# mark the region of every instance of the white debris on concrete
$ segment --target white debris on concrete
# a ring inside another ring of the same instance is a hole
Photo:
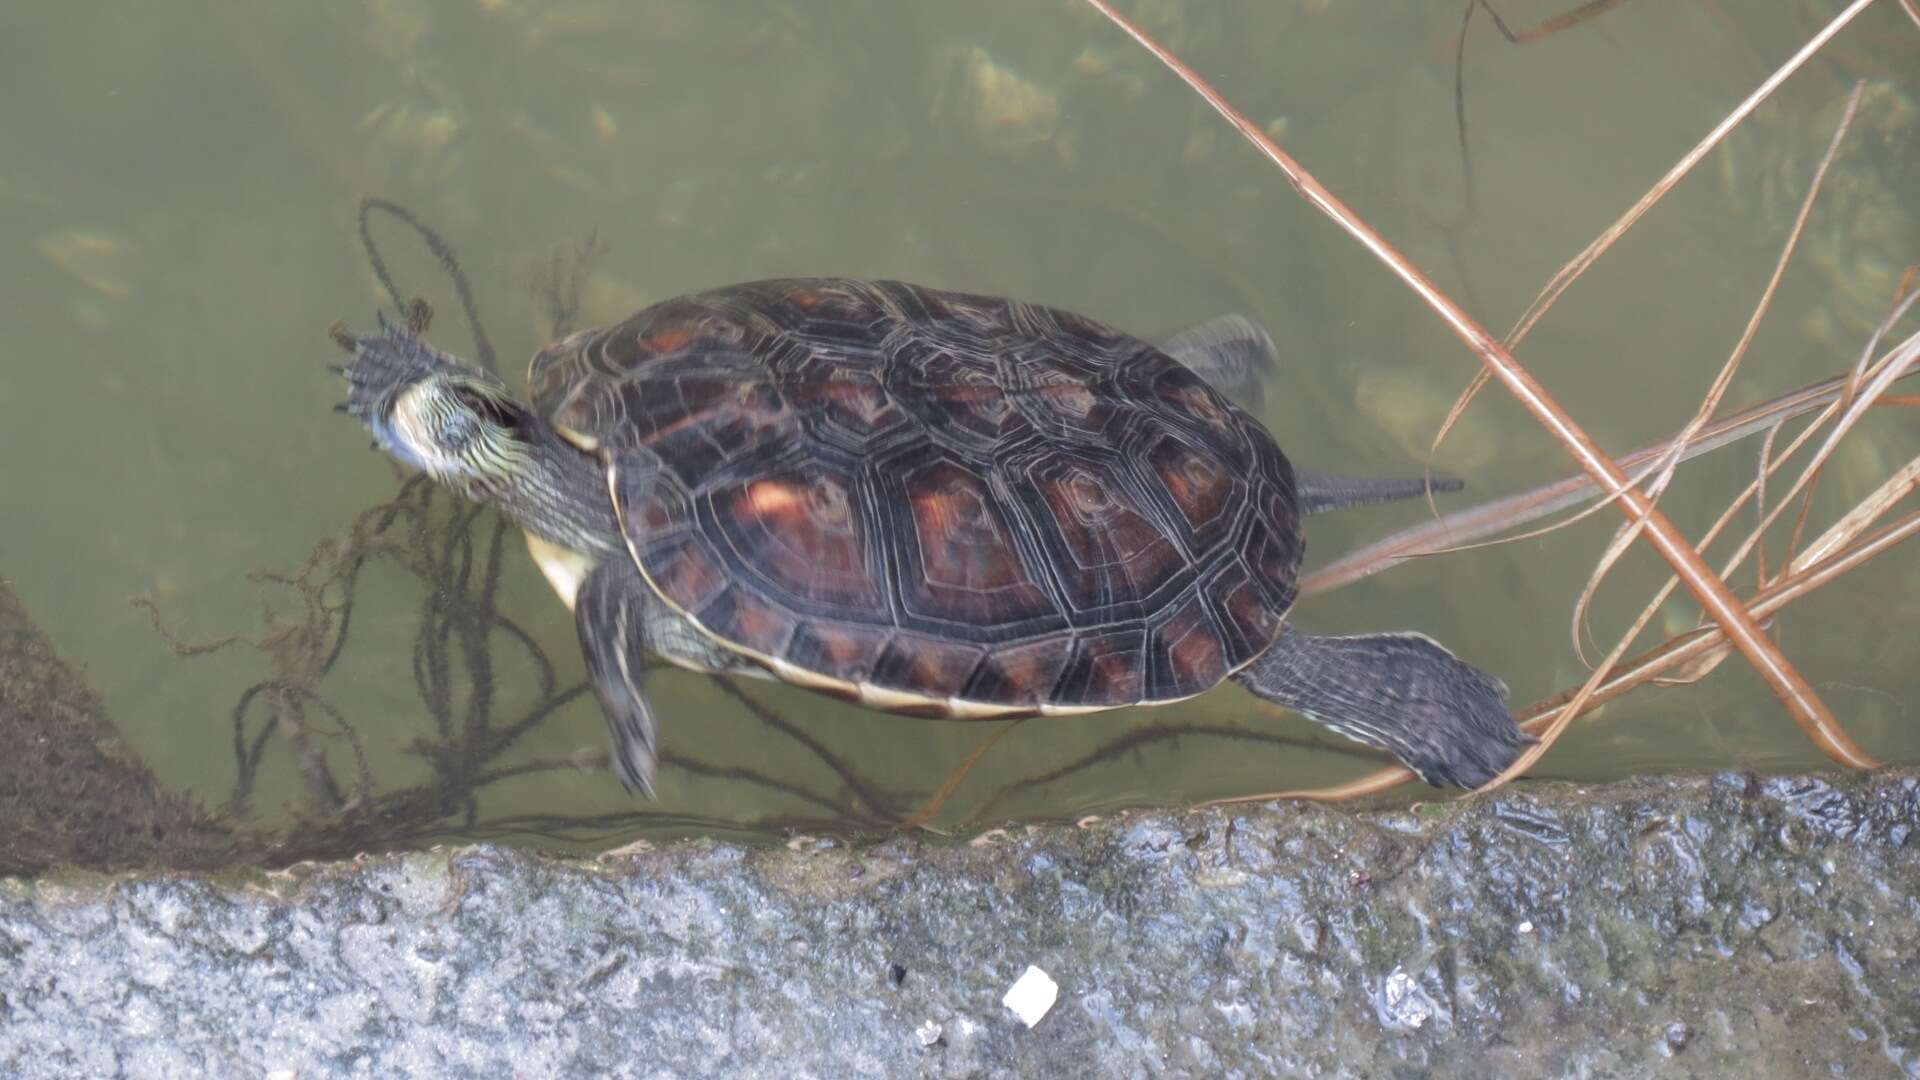
[[[1040,968],[1030,965],[1003,997],[1003,1005],[1016,1014],[1028,1028],[1032,1028],[1046,1015],[1056,1002],[1058,995],[1058,985]]]

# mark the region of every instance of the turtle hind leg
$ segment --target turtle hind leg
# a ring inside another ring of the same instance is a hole
[[[1278,369],[1278,350],[1266,330],[1247,316],[1228,314],[1185,328],[1165,338],[1160,344],[1161,349],[1249,412],[1258,413],[1264,400],[1264,385]]]
[[[1412,632],[1340,637],[1311,637],[1288,626],[1270,649],[1233,677],[1254,694],[1293,710],[1349,738],[1388,751],[1433,786],[1477,787],[1498,776],[1533,740],[1514,723],[1505,706],[1506,686],[1499,680],[1463,662],[1430,638]]]
[[[1278,350],[1267,330],[1244,315],[1228,314],[1185,328],[1162,339],[1161,349],[1247,411],[1258,414],[1264,399],[1264,387],[1279,370]],[[1296,470],[1302,513],[1307,514],[1455,491],[1465,487],[1462,481],[1450,478],[1380,478],[1352,477]]]
[[[628,792],[651,797],[656,758],[656,719],[644,693],[645,655],[657,603],[631,560],[622,554],[604,559],[584,580],[575,598],[576,624],[590,680],[609,726],[613,769]]]

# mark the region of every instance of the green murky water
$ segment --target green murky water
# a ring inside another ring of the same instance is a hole
[[[587,324],[693,288],[790,273],[886,276],[1054,302],[1148,335],[1234,309],[1272,326],[1292,362],[1264,417],[1299,464],[1326,470],[1408,474],[1473,362],[1427,312],[1151,59],[1076,0],[752,2],[408,2],[74,6],[27,0],[0,16],[0,453],[0,572],[101,695],[127,746],[162,782],[222,806],[238,778],[234,703],[251,685],[281,679],[240,716],[252,821],[350,820],[374,796],[430,782],[454,745],[485,748],[431,819],[452,830],[551,831],[561,818],[595,820],[567,836],[621,838],[732,823],[896,819],[914,812],[999,726],[882,717],[770,683],[743,688],[775,725],[696,675],[668,671],[652,684],[670,761],[645,820],[598,763],[605,732],[590,696],[574,697],[509,740],[462,740],[477,723],[496,734],[540,707],[539,649],[561,694],[582,677],[572,626],[514,539],[502,548],[497,604],[528,636],[493,635],[491,704],[478,710],[459,638],[419,639],[430,587],[391,558],[360,573],[345,647],[325,676],[285,689],[315,671],[299,591],[251,573],[299,574],[317,545],[396,493],[401,477],[332,406],[330,322],[366,326],[384,301],[354,233],[362,193],[403,202],[456,246],[511,378],[549,330],[539,273],[592,233],[607,247],[579,293]],[[1550,276],[1841,4],[1630,4],[1543,43],[1515,48],[1478,21],[1465,64],[1476,185],[1469,214],[1451,96],[1461,4],[1146,0],[1126,6],[1497,332]],[[1613,251],[1532,336],[1520,356],[1608,449],[1624,450],[1677,428],[1744,325],[1851,80],[1874,79],[1858,130],[1728,402],[1744,404],[1842,369],[1858,352],[1906,263],[1920,260],[1919,31],[1890,2],[1861,20]],[[986,750],[932,820],[945,825],[1322,784],[1374,767],[1310,727],[1228,687],[1179,708],[1020,724]],[[1550,536],[1412,565],[1301,605],[1297,619],[1315,631],[1419,628],[1508,680],[1520,705],[1579,681],[1568,612],[1616,514]],[[1920,575],[1903,549],[1790,611],[1778,636],[1863,747],[1888,759],[1920,759]],[[1644,690],[1575,727],[1539,771],[1593,779],[1672,768],[1819,766],[1821,760],[1737,659],[1695,687]],[[1564,473],[1568,462],[1502,393],[1486,394],[1436,461],[1489,495]],[[1911,413],[1884,409],[1838,458],[1813,509],[1820,526],[1917,452]],[[408,233],[378,225],[401,288],[433,298],[441,346],[472,348],[443,275]],[[1666,509],[1698,533],[1752,471],[1748,449],[1690,467]],[[1609,641],[1658,582],[1659,564],[1637,553],[1608,581],[1592,624]],[[1407,505],[1312,521],[1314,562],[1422,516]],[[148,596],[180,639],[254,638],[206,656],[179,656],[132,597]],[[1533,23],[1565,5],[1509,0],[1509,22]],[[483,518],[470,535],[482,577],[492,526]],[[443,731],[420,690],[441,678]],[[1693,609],[1677,602],[1659,631],[1689,626]]]

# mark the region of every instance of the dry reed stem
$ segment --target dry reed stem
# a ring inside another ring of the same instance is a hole
[[[1621,4],[1625,0],[1588,0],[1566,12],[1520,30],[1511,30],[1494,8],[1483,0],[1477,0],[1479,7],[1485,10],[1501,33],[1510,42],[1517,45],[1529,44],[1590,20]]]
[[[1547,311],[1586,270],[1754,110],[1873,0],[1855,0],[1718,124],[1626,212],[1553,276],[1503,339],[1508,351],[1517,348]],[[1449,431],[1491,377],[1489,369],[1477,371],[1441,423],[1429,452],[1436,452]]]
[[[1758,475],[1726,508],[1702,538],[1702,546],[1712,542],[1750,500],[1759,500],[1769,477],[1780,469],[1814,437],[1839,409],[1838,400],[1831,403],[1776,456],[1771,450],[1771,432],[1767,446],[1763,448]],[[1915,371],[1915,358],[1920,356],[1920,335],[1914,335],[1892,350],[1870,369],[1876,376],[1885,375],[1887,381]],[[1816,543],[1830,546],[1838,538],[1841,543],[1864,528],[1864,524],[1848,526],[1865,514],[1868,521],[1891,507],[1877,504],[1877,494],[1859,503]],[[1731,576],[1748,553],[1758,550],[1759,542],[1772,519],[1763,515],[1763,520],[1728,560],[1722,571],[1722,576]],[[1817,461],[1805,470],[1795,489],[1810,482],[1817,473]],[[1830,435],[1825,445],[1830,446],[1846,428],[1840,428]],[[1882,491],[1897,480],[1900,474],[1883,484]],[[1797,558],[1790,561],[1789,569],[1805,561]],[[1666,588],[1669,593],[1674,583],[1670,578]],[[1854,420],[1849,419],[1842,422],[1850,428]],[[1769,583],[1763,576],[1760,584],[1764,587]]]
[[[1585,501],[1601,489],[1588,476],[1576,474],[1530,490],[1490,500],[1399,531],[1304,574],[1299,585],[1304,596],[1333,591],[1412,559],[1484,546],[1473,541],[1534,521]],[[1851,375],[1840,375],[1816,382],[1736,412],[1707,425],[1680,455],[1684,462],[1834,403],[1841,397]],[[1677,443],[1677,437],[1642,447],[1618,460],[1636,482],[1654,467],[1653,463]],[[1920,395],[1885,395],[1876,401],[1881,405],[1920,405]],[[1519,538],[1559,529],[1562,522]],[[1568,520],[1579,520],[1588,510]]]
[[[1726,526],[1730,524],[1749,500],[1761,500],[1767,480],[1816,435],[1837,409],[1837,404],[1830,405],[1778,455],[1771,454],[1773,432],[1769,432],[1768,442],[1762,450],[1760,465],[1757,476],[1722,512],[1720,516],[1701,537],[1700,546],[1704,547],[1712,543]],[[1763,531],[1755,530],[1731,558],[1721,572],[1723,577],[1730,577],[1748,550],[1757,550]],[[1678,580],[1670,577],[1646,608],[1649,613],[1656,610],[1670,595]],[[1842,520],[1842,524],[1852,519],[1863,508],[1875,505],[1871,497],[1860,504]],[[1882,360],[1883,365],[1897,362],[1897,351]],[[1760,584],[1764,587],[1767,583],[1763,576]],[[1827,536],[1835,534],[1831,528]]]
[[[1862,372],[1866,384],[1843,409],[1841,401],[1830,405],[1781,457],[1782,462],[1835,411],[1839,414],[1833,429],[1774,509],[1763,516],[1747,540],[1730,559],[1724,572],[1730,575],[1786,507],[1805,490],[1809,490],[1839,442],[1891,383],[1911,371],[1920,361],[1920,334],[1915,334]],[[1881,324],[1869,345],[1869,350],[1877,347],[1879,338],[1920,299],[1919,294],[1909,297],[1893,310]]]
[[[1541,737],[1509,769],[1479,790],[1492,790],[1526,771],[1581,712],[1655,677],[1670,667],[1685,666],[1689,677],[1699,677],[1723,657],[1708,657],[1709,645],[1676,657],[1659,668],[1647,668],[1645,677],[1627,683],[1613,677],[1627,644],[1637,636],[1679,583],[1677,576],[1668,578],[1626,634],[1580,688],[1551,700],[1558,703],[1550,717],[1526,728]],[[1814,551],[1826,551],[1851,539],[1913,489],[1913,465],[1889,478],[1875,494],[1862,501],[1816,542]],[[1750,498],[1756,497],[1770,474],[1780,468],[1841,408],[1837,399],[1778,455],[1764,460],[1758,477],[1728,506],[1700,540],[1703,547],[1718,536]],[[1920,354],[1920,335],[1913,336],[1869,369],[1882,386],[1912,369]],[[1723,568],[1722,576],[1729,576],[1792,497],[1792,492],[1775,511],[1764,519]],[[1343,793],[1357,784],[1363,793],[1371,793],[1370,781],[1389,786],[1412,778],[1411,771],[1390,783],[1381,773],[1326,791]],[[1911,296],[1884,320],[1874,341],[1915,302]],[[1827,453],[1857,417],[1857,412],[1833,432],[1821,448]],[[1822,461],[1816,460],[1804,470],[1793,491],[1810,484]],[[1709,648],[1724,651],[1725,643],[1715,630]],[[1773,613],[1755,608],[1756,619]],[[1808,560],[1796,560],[1793,566],[1804,566]],[[1601,690],[1612,688],[1603,698]]]
[[[1801,574],[1850,542],[1875,521],[1920,487],[1920,457],[1916,457],[1882,483],[1879,488],[1851,510],[1791,561],[1778,580],[1784,581],[1795,575]]]
[[[1648,192],[1551,278],[1517,321],[1505,340],[1509,348],[1517,347],[1546,312],[1589,267],[1750,114],[1874,0],[1855,0],[1813,37],[1689,150]]]
[[[1662,459],[1652,479],[1644,486],[1650,502],[1658,503],[1673,477],[1682,453],[1719,406],[1777,292],[1829,170],[1853,122],[1865,84],[1864,80],[1856,82],[1823,157],[1819,162],[1766,285],[1740,337],[1695,412]],[[1586,662],[1582,633],[1592,601],[1608,573],[1637,537],[1641,525],[1636,521],[1618,529],[1596,564],[1574,606],[1570,630],[1576,655]],[[1636,635],[1654,609],[1650,605],[1646,618],[1636,622],[1634,631]]]
[[[1629,484],[1620,469],[1487,331],[1208,84],[1168,50],[1102,0],[1086,1],[1174,72],[1279,167],[1297,193],[1336,222],[1414,291],[1482,361],[1535,418],[1605,490],[1617,493],[1624,512],[1645,518],[1647,539],[1669,563],[1812,740],[1837,761],[1856,767],[1870,767],[1875,763],[1853,746],[1819,697],[1779,649],[1767,639],[1744,608],[1669,520]],[[1726,131],[1872,0],[1856,0],[1715,130]],[[1548,288],[1556,297],[1573,279],[1564,272]],[[1533,308],[1535,320],[1547,305],[1538,300]]]
[[[1621,667],[1615,665],[1622,650],[1616,647],[1592,680],[1528,709],[1523,727],[1546,742],[1582,711],[1601,704],[1679,666],[1697,678],[1725,655],[1726,640],[1714,626],[1677,637]],[[1752,608],[1755,619],[1771,616],[1776,610],[1837,576],[1837,571],[1807,569],[1823,554],[1847,543],[1920,485],[1920,458],[1894,474],[1791,562],[1780,578],[1763,589]],[[1838,398],[1782,452],[1763,461],[1760,475],[1728,506],[1702,539],[1702,546],[1711,542],[1763,485],[1766,477],[1780,468],[1814,436],[1839,407]],[[1394,766],[1336,786],[1279,793],[1264,797],[1347,799],[1380,792],[1416,778],[1411,771]],[[1888,382],[1920,366],[1920,334],[1915,334],[1870,368],[1875,377]],[[1637,635],[1647,616],[1663,604],[1679,581],[1669,577],[1625,641]],[[1771,519],[1767,520],[1733,557],[1723,573],[1730,575]],[[1909,535],[1904,524],[1889,530],[1900,534],[1884,541],[1876,539],[1869,558]],[[1882,330],[1903,315],[1916,298],[1910,297],[1882,323]],[[1482,791],[1511,779],[1505,773]],[[1805,484],[1815,473],[1811,466],[1800,479]],[[1847,570],[1866,561],[1860,557],[1844,566]]]
[[[893,826],[896,830],[927,829],[934,832],[927,824],[937,815],[974,767],[993,746],[1023,721],[1017,719],[1004,725],[980,742],[958,766],[951,770],[943,782],[916,811],[901,820]]]

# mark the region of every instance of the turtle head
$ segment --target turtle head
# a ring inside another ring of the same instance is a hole
[[[336,331],[335,340],[353,356],[341,371],[349,381],[348,400],[341,409],[361,421],[371,431],[378,447],[396,459],[474,496],[505,486],[528,468],[530,411],[494,376],[433,348],[415,334],[382,318],[379,332],[358,337]]]

